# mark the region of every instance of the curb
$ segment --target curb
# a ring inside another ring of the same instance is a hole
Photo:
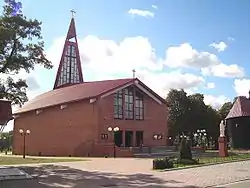
[[[191,166],[190,164],[190,166],[173,168],[169,169],[159,170],[159,172],[163,172],[172,171],[181,170],[195,168],[210,166],[223,164],[234,163],[239,162],[250,161],[250,159],[244,159],[240,160],[234,161],[221,162],[215,163],[196,165]]]

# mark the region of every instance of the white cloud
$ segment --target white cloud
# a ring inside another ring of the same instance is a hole
[[[204,101],[206,105],[210,105],[216,109],[218,109],[226,102],[230,101],[231,100],[227,97],[223,95],[216,96],[210,95],[204,95]]]
[[[158,6],[156,5],[152,5],[152,8],[157,9],[158,9]]]
[[[128,12],[128,14],[130,14],[134,16],[136,15],[139,16],[147,18],[153,18],[154,17],[154,13],[150,11],[146,10],[137,9],[133,9],[131,8]]]
[[[136,37],[130,37],[126,38],[120,43],[110,40],[102,40],[97,37],[89,35],[86,38],[78,40],[83,70],[84,79],[93,80],[110,79],[128,77],[132,77],[132,69],[136,69],[136,75],[146,84],[162,96],[166,97],[169,88],[173,88],[180,89],[180,88],[189,89],[193,88],[204,82],[204,78],[188,73],[183,73],[179,70],[170,72],[163,72],[163,65],[164,61],[156,56],[154,48],[151,45],[148,39],[140,36]],[[64,42],[64,37],[56,40],[49,49],[47,55],[50,60],[56,65],[55,68],[59,67],[58,66]]]
[[[194,68],[201,69],[203,75],[207,76],[228,77],[241,77],[245,75],[244,70],[244,69],[236,64],[228,65],[225,64],[221,62],[219,58],[214,54],[207,52],[200,52],[195,49],[188,43],[184,43],[179,46],[173,46],[168,48],[166,52],[166,59],[164,63],[166,65],[170,67],[179,67]]]
[[[228,77],[232,78],[237,77],[243,77],[245,74],[245,72],[243,68],[236,64],[228,65],[222,63],[217,65],[204,68],[202,68],[202,74],[206,76],[211,76],[224,77]]]
[[[232,37],[228,37],[228,40],[233,41],[236,39]]]
[[[224,42],[222,41],[218,43],[213,43],[209,45],[210,47],[214,48],[219,52],[223,51],[227,48],[227,44]]]
[[[210,82],[206,84],[205,88],[212,89],[216,88],[215,87],[215,83]]]
[[[233,87],[235,91],[237,96],[245,96],[249,97],[250,85],[250,79],[245,79],[246,78],[242,79],[236,79],[235,78]]]
[[[184,43],[179,46],[173,46],[168,48],[166,52],[166,59],[165,64],[170,67],[187,67],[198,68],[202,68],[214,65],[220,64],[220,60],[218,59],[216,55],[206,52],[199,52],[195,49],[188,43]]]
[[[144,71],[139,71],[141,72],[137,73],[138,78],[142,81],[161,96],[165,99],[170,89],[185,89],[185,91],[187,91],[191,92],[198,86],[204,82],[204,80],[202,77],[198,76],[188,73],[181,73],[181,71],[177,70],[178,71],[174,71],[167,73],[156,73]]]

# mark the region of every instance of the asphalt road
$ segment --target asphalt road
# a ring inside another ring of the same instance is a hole
[[[250,180],[245,180],[247,181],[243,181],[236,183],[231,184],[224,186],[220,186],[216,188],[250,188]]]

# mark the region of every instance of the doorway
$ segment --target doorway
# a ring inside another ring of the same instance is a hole
[[[131,147],[133,144],[133,131],[125,131],[125,147]]]
[[[122,132],[124,131],[116,131],[118,132],[114,132],[114,141],[116,146],[120,147],[122,145],[123,139],[123,133]]]
[[[143,131],[136,131],[136,146],[138,147],[142,146],[143,142]]]

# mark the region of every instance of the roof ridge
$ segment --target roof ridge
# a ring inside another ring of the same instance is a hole
[[[37,96],[31,100],[26,103],[25,104],[22,108],[16,111],[15,113],[20,113],[33,110],[33,109],[37,109],[45,107],[47,107],[59,104],[67,103],[73,101],[85,99],[98,96],[111,90],[116,88],[133,81],[137,79],[133,78],[127,78],[125,79],[120,79],[106,80],[87,82],[77,84],[48,91]]]

